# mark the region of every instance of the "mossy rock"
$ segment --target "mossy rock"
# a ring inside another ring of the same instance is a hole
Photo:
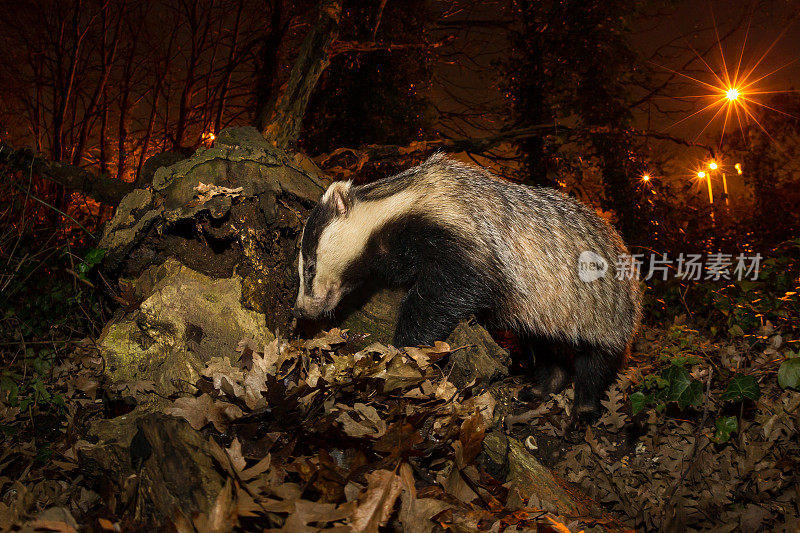
[[[237,344],[244,339],[252,339],[259,343],[269,342],[275,338],[267,327],[264,315],[244,308],[241,303],[242,286],[241,279],[237,277],[215,279],[197,272],[170,258],[165,264],[147,270],[134,284],[142,299],[137,309],[111,320],[105,327],[98,342],[106,361],[106,370],[114,381],[153,380],[158,394],[168,395],[180,390],[190,390],[210,357],[226,356],[235,359]]]

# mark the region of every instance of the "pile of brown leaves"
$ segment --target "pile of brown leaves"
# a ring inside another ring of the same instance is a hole
[[[776,380],[780,349],[788,349],[776,333],[762,350],[752,353],[740,345],[715,345],[705,340],[694,348],[702,361],[691,368],[692,377],[711,384],[711,372],[738,371],[757,377],[762,394],[758,401],[743,406],[734,413],[739,416],[739,431],[728,443],[716,443],[714,438],[714,416],[703,416],[703,410],[713,413],[727,408],[718,400],[723,391],[715,380],[707,404],[694,411],[649,410],[632,417],[628,396],[642,379],[654,357],[669,341],[661,330],[650,330],[644,333],[646,353],[633,354],[639,364],[632,364],[611,389],[600,423],[587,431],[581,443],[563,446],[564,414],[570,411],[572,391],[553,396],[533,410],[510,420],[527,422],[519,431],[533,434],[537,441],[533,451],[542,462],[551,466],[567,480],[575,483],[607,508],[628,517],[627,525],[644,530],[756,531],[797,532],[800,522],[800,393],[781,389]]]
[[[172,524],[179,531],[440,531],[516,531],[535,530],[578,531],[594,522],[547,513],[538,499],[521,499],[518,491],[494,478],[482,452],[485,436],[501,427],[524,438],[528,450],[568,481],[576,484],[629,527],[645,530],[795,531],[800,523],[800,394],[779,388],[774,375],[783,347],[778,341],[757,352],[705,342],[697,347],[700,362],[689,367],[693,377],[709,384],[708,403],[694,410],[647,410],[633,417],[628,397],[651,369],[655,357],[669,341],[660,329],[646,331],[635,360],[609,393],[603,418],[576,442],[566,440],[573,391],[555,395],[535,407],[518,405],[512,414],[477,384],[458,391],[439,366],[452,349],[446,344],[402,351],[377,344],[369,345],[337,329],[315,339],[288,341],[279,338],[263,347],[250,340],[241,343],[236,363],[223,356],[209,360],[194,394],[161,402],[159,410],[184,419],[208,441],[216,469],[224,475],[225,483],[208,512],[188,517],[176,514]],[[0,402],[0,423],[18,430],[5,433],[0,461],[0,530],[25,527],[68,532],[88,524],[98,531],[125,531],[136,524],[134,511],[114,509],[84,477],[78,462],[79,450],[94,446],[82,436],[87,419],[116,416],[110,397],[152,397],[151,382],[103,384],[101,362],[87,345],[52,373],[65,403],[65,416],[55,421],[32,407],[26,413]],[[734,370],[754,376],[759,381],[762,397],[738,410],[739,430],[726,444],[714,441],[714,417],[706,414],[721,412],[719,385],[710,376]]]
[[[474,465],[493,415],[494,401],[488,392],[465,400],[435,364],[451,351],[444,342],[430,348],[399,350],[374,343],[354,353],[347,349],[347,333],[336,328],[318,339],[290,343],[279,338],[260,349],[251,341],[242,342],[239,367],[222,357],[211,360],[203,374],[207,379],[202,395],[178,399],[166,412],[186,418],[196,430],[209,424],[230,439],[228,447],[217,447],[217,460],[229,473],[229,480],[209,515],[193,518],[198,530],[222,528],[222,521],[246,527],[255,522],[283,531],[376,531],[391,521],[397,531],[422,532],[451,527],[465,531],[490,530],[516,531],[546,520],[544,512],[518,505],[510,510],[505,505],[509,491]],[[560,524],[560,518],[550,515],[551,523]]]
[[[356,352],[346,331],[333,330],[314,340],[289,342],[279,338],[263,347],[250,340],[241,342],[237,365],[224,356],[211,359],[206,366],[196,395],[176,398],[163,408],[166,413],[186,419],[193,429],[206,433],[217,467],[228,479],[209,512],[189,517],[176,514],[172,524],[180,531],[266,530],[271,531],[376,531],[385,526],[406,532],[422,532],[453,528],[462,531],[525,531],[541,523],[565,532],[567,519],[531,507],[476,465],[485,434],[493,420],[495,403],[490,393],[456,389],[436,364],[452,351],[447,344],[402,351],[374,343]],[[19,481],[0,477],[5,501],[0,504],[0,525],[4,529],[29,519],[28,525],[65,531],[89,520],[100,529],[118,530],[132,525],[131,517],[117,516],[85,482],[76,466],[76,451],[92,445],[74,434],[56,446],[48,467],[35,466],[40,482],[33,481],[30,470],[18,473]],[[73,366],[57,370],[67,387],[68,420],[66,434],[77,431],[81,409],[100,402],[91,398],[98,382]],[[131,397],[149,394],[149,383],[117,383],[114,391]],[[15,453],[5,452],[0,470],[7,473],[10,456],[34,453],[21,448]],[[85,389],[82,395],[73,383],[77,379]]]

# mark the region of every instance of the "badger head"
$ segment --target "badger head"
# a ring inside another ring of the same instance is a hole
[[[353,258],[355,243],[353,233],[359,231],[358,222],[349,220],[353,204],[351,189],[351,182],[334,182],[327,190],[319,203],[312,211],[303,230],[298,261],[299,289],[294,311],[296,317],[315,318],[333,311],[344,295],[352,289],[352,281],[345,281],[345,274]]]

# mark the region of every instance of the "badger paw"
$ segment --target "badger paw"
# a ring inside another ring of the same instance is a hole
[[[519,399],[523,401],[541,400],[546,398],[553,393],[560,393],[568,385],[570,377],[566,370],[557,366],[540,366],[535,367],[531,376],[532,385],[523,391],[518,395]]]
[[[526,387],[520,390],[517,395],[517,399],[522,402],[537,402],[542,400],[548,396],[541,387],[533,386],[531,387]]]
[[[587,427],[594,425],[599,419],[601,415],[600,410],[589,406],[583,406],[575,411],[565,431],[565,439],[570,442],[577,442],[582,441]]]

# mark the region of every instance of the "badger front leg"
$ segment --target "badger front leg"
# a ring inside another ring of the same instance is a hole
[[[438,340],[445,340],[455,328],[460,320],[467,317],[476,311],[470,299],[466,297],[465,288],[433,273],[418,277],[401,304],[394,337],[394,345],[398,347],[426,345],[431,345]]]

